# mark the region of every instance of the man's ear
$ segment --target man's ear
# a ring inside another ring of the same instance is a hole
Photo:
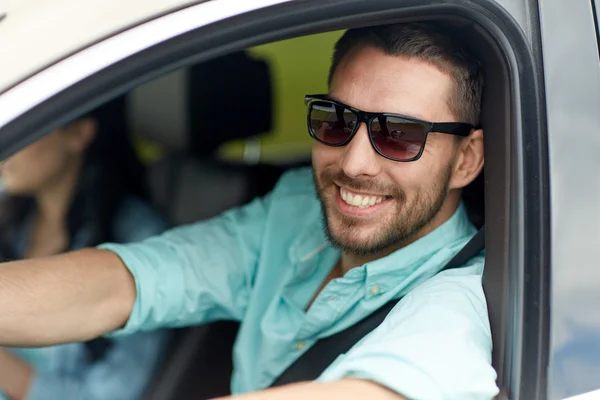
[[[72,151],[79,153],[84,152],[91,144],[95,138],[97,133],[97,124],[95,120],[91,118],[84,118],[73,122],[67,127],[66,132],[68,136],[69,146]]]
[[[458,189],[463,188],[473,181],[479,174],[483,168],[484,164],[484,142],[482,129],[478,129],[471,132],[469,136],[465,138],[459,143],[451,180],[450,183],[450,189]]]

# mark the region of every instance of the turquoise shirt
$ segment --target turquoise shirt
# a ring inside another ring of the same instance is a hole
[[[404,296],[381,325],[333,363],[320,377],[319,381],[331,381],[350,376],[373,380],[409,398],[422,399],[491,399],[497,392],[495,372],[491,365],[491,336],[485,299],[482,288],[483,255],[475,257],[462,268],[437,273],[476,233],[462,204],[450,219],[430,234],[386,257],[353,269],[328,283],[305,313],[306,307],[340,256],[340,252],[329,244],[322,227],[322,215],[309,168],[286,173],[270,195],[210,220],[174,229],[162,235],[131,245],[110,244],[101,246],[118,254],[136,279],[137,297],[129,322],[117,335],[158,328],[199,324],[222,319],[234,319],[242,322],[234,347],[234,371],[231,384],[234,395],[265,388],[319,338],[326,337],[347,328],[390,300]]]

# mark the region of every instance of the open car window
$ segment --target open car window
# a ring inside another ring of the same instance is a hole
[[[515,398],[533,399],[546,397],[545,377],[548,360],[548,307],[549,229],[550,219],[544,98],[540,43],[532,33],[538,30],[528,17],[531,5],[521,7],[510,1],[440,2],[341,1],[319,2],[246,1],[240,9],[240,3],[226,0],[214,0],[203,4],[181,4],[176,12],[165,10],[144,23],[123,29],[91,46],[84,45],[75,55],[65,51],[39,64],[39,71],[30,66],[22,75],[10,74],[10,80],[0,81],[0,130],[0,153],[4,157],[45,134],[49,128],[59,125],[76,114],[119,93],[127,92],[166,74],[241,50],[252,49],[260,57],[262,45],[312,34],[330,34],[349,27],[413,19],[437,19],[452,20],[469,34],[473,45],[485,65],[488,79],[484,103],[483,118],[486,131],[486,158],[485,179],[478,181],[480,194],[485,188],[485,200],[481,202],[487,229],[487,260],[484,281],[494,336],[494,365],[498,372],[499,382]],[[251,142],[229,142],[222,149],[224,156],[233,158],[251,148]],[[283,112],[275,117],[287,122],[290,117]],[[310,58],[310,50],[299,54]],[[7,46],[7,52],[17,52]]]

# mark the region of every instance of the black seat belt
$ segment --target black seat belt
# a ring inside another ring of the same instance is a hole
[[[271,387],[297,382],[315,380],[339,355],[347,352],[361,339],[380,325],[391,310],[402,299],[400,298],[387,303],[362,320],[340,332],[328,337],[319,340],[292,364],[272,383]],[[483,226],[474,237],[443,267],[441,271],[461,267],[471,258],[480,253],[485,247],[485,232]]]

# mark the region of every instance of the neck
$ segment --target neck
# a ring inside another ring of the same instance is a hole
[[[36,197],[38,217],[38,221],[50,225],[61,226],[65,224],[78,181],[81,165],[81,159],[74,160],[73,164],[64,170],[63,173],[37,193]]]
[[[433,231],[452,217],[456,211],[460,203],[461,195],[461,191],[455,190],[450,192],[440,210],[431,221],[416,233],[405,240],[396,243],[379,252],[372,254],[364,255],[349,253],[342,253],[340,261],[340,266],[342,275],[354,267],[361,266],[365,264],[385,257],[427,235]]]

